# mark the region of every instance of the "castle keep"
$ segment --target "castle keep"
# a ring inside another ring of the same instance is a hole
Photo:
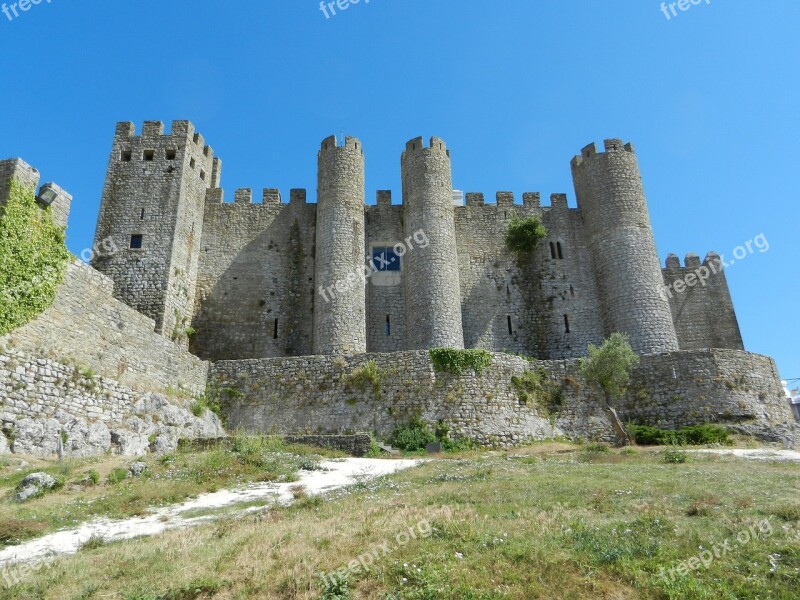
[[[520,353],[545,360],[583,356],[589,343],[599,344],[611,331],[627,332],[637,353],[646,354],[704,348],[743,348],[724,273],[714,265],[715,274],[683,295],[665,294],[663,286],[702,266],[696,255],[687,256],[684,268],[671,256],[665,269],[660,267],[634,148],[617,140],[606,140],[603,153],[590,144],[571,163],[578,208],[568,208],[566,194],[552,194],[549,206],[541,206],[539,193],[525,193],[519,205],[511,192],[498,192],[495,203],[486,203],[483,194],[467,193],[465,206],[454,206],[450,151],[439,138],[410,140],[402,154],[402,203],[392,203],[392,192],[378,191],[376,205],[366,205],[364,148],[357,138],[323,140],[319,153],[316,203],[309,203],[306,190],[292,190],[286,203],[276,189],[265,189],[257,203],[250,189],[237,189],[232,202],[226,202],[220,183],[222,163],[188,121],[178,121],[167,135],[161,122],[146,122],[139,136],[130,122],[117,125],[96,234],[97,244],[112,239],[121,252],[96,257],[92,266],[115,282],[115,297],[156,321],[156,330],[209,361],[312,355],[357,354],[449,347]],[[505,247],[505,233],[513,217],[539,216],[550,234],[530,256],[518,257]],[[711,253],[702,264],[710,267],[717,257]]]
[[[189,121],[175,121],[167,134],[162,122],[146,122],[138,134],[132,123],[117,124],[103,192],[91,265],[71,263],[52,306],[25,325],[0,338],[0,450],[51,453],[65,433],[74,454],[114,451],[132,453],[173,448],[179,436],[214,437],[221,434],[220,422],[175,407],[166,394],[207,395],[219,401],[230,429],[305,435],[371,432],[384,437],[416,415],[484,444],[505,445],[564,435],[613,441],[615,435],[593,391],[581,379],[576,359],[615,331],[626,333],[642,359],[632,374],[632,386],[616,407],[623,420],[669,428],[715,422],[764,440],[795,444],[798,433],[773,359],[745,352],[719,255],[658,258],[636,155],[631,144],[607,139],[601,152],[591,143],[570,161],[577,207],[569,208],[566,194],[556,192],[544,206],[539,193],[497,192],[493,203],[481,193],[454,193],[450,151],[440,138],[409,140],[401,154],[402,192],[378,191],[375,204],[366,204],[364,146],[354,137],[324,139],[317,155],[316,197],[294,188],[286,197],[269,187],[256,199],[251,189],[238,189],[227,202],[221,184],[222,162]],[[435,370],[429,348],[487,349],[492,361],[481,373],[454,374]],[[510,252],[505,237],[514,218],[538,217],[548,232],[531,252]],[[0,207],[7,199],[11,179],[32,190],[39,182],[39,172],[17,158],[0,162]],[[55,198],[48,211],[57,223],[66,224],[71,198],[55,184],[44,184],[40,196]],[[533,371],[545,374],[547,395],[532,397],[516,385]],[[357,376],[369,362],[372,381],[368,386]]]

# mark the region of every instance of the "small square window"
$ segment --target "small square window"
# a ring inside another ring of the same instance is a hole
[[[142,249],[143,245],[143,235],[139,234],[135,234],[131,236],[130,243],[130,249]]]
[[[177,152],[176,149],[170,148],[166,150],[166,159],[171,161],[176,159]]]
[[[124,162],[130,162],[132,159],[132,154],[131,150],[123,150],[121,153],[121,161]]]
[[[145,162],[146,161],[152,161],[154,160],[155,152],[154,150],[145,150],[143,154]]]
[[[380,272],[399,272],[401,269],[401,263],[400,258],[391,247],[374,247],[372,251],[372,265],[375,271]]]

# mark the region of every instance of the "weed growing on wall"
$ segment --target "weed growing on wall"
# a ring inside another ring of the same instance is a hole
[[[42,210],[35,201],[33,192],[12,179],[8,201],[0,210],[0,335],[7,333],[31,321],[53,303],[58,288],[62,281],[71,256],[66,247],[64,230],[51,222],[50,209]]]
[[[439,372],[445,372],[457,375],[463,375],[467,370],[471,370],[479,376],[485,368],[492,364],[493,358],[489,351],[472,349],[466,350],[461,350],[445,348],[429,349],[429,354],[433,363],[435,370]]]

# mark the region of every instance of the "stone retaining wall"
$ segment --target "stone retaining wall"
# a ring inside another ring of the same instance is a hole
[[[389,354],[367,354],[349,358],[320,356],[218,362],[211,366],[209,384],[220,394],[230,427],[254,432],[334,434],[368,430],[384,437],[417,413],[430,422],[446,424],[452,433],[493,445],[508,445],[562,435],[612,441],[613,433],[594,392],[581,380],[575,360],[529,362],[517,356],[494,354],[493,364],[479,376],[471,373],[460,376],[434,372],[427,350]],[[734,350],[697,350],[645,356],[634,371],[631,389],[618,405],[622,419],[671,428],[693,424],[720,423],[762,439],[793,444],[798,430],[783,394],[774,362],[767,357]],[[552,391],[548,400],[523,402],[511,379],[541,365],[549,373]],[[381,381],[359,385],[353,375],[369,360],[376,362]]]

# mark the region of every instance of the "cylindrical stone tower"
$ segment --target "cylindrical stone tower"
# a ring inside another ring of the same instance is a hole
[[[347,137],[344,146],[338,146],[334,135],[323,141],[318,157],[318,199],[316,225],[315,281],[317,289],[314,311],[314,354],[356,354],[366,352],[365,284],[364,280],[365,258],[365,184],[363,147],[357,138]]]
[[[409,350],[443,347],[462,349],[464,345],[458,263],[456,245],[450,154],[443,140],[433,137],[429,148],[425,148],[421,137],[408,142],[401,158],[404,212],[405,245],[411,244],[403,257],[403,285],[407,330],[407,346]],[[417,240],[428,240],[427,245],[415,242],[415,235]]]
[[[632,347],[637,353],[648,354],[678,350],[677,338],[668,301],[663,292],[663,280],[637,160],[632,146],[619,140],[605,140],[605,152],[598,153],[593,143],[572,160],[572,172],[578,204],[583,219],[600,295],[601,312],[607,334],[621,332],[629,335]]]

